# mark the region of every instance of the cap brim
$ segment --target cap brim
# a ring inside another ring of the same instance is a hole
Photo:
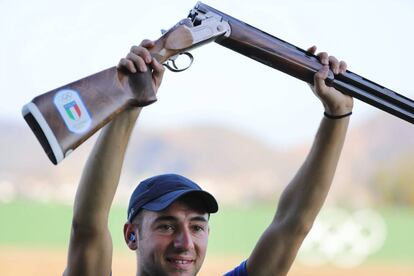
[[[195,196],[200,198],[204,203],[207,213],[216,213],[218,210],[218,205],[216,199],[209,193],[205,191],[197,190],[178,190],[163,195],[155,200],[152,201],[142,206],[142,208],[148,210],[157,212],[163,210],[167,208],[174,202],[180,198],[185,195],[191,194]]]

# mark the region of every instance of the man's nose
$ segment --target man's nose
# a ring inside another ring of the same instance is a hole
[[[186,249],[184,250],[192,249],[194,245],[193,242],[191,234],[192,233],[188,230],[190,229],[182,229],[177,233],[175,238],[174,240],[174,244],[175,248]]]

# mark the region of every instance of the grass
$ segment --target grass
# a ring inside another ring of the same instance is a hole
[[[257,205],[244,208],[228,207],[224,207],[216,214],[211,216],[211,234],[209,248],[209,253],[220,255],[229,255],[237,253],[241,254],[247,257],[254,247],[261,234],[266,228],[270,222],[274,214],[274,207]]]
[[[24,201],[15,201],[10,203],[0,203],[0,246],[64,248],[68,245],[72,208],[63,204],[43,203]],[[221,211],[211,216],[211,231],[209,249],[209,254],[216,255],[239,255],[247,257],[253,248],[259,237],[270,221],[274,212],[274,206],[255,205],[244,208],[240,207],[223,207]],[[412,234],[414,230],[414,209],[386,209],[381,211],[387,225],[388,233],[387,239],[382,249],[370,257],[368,261],[412,261],[414,257],[414,242]],[[126,215],[125,207],[114,206],[111,211],[110,220],[110,227],[115,249],[124,248],[122,229]]]
[[[7,204],[0,204],[0,245],[13,246],[38,246],[61,247],[67,245],[69,238],[69,227],[72,215],[72,211],[70,207],[59,204],[45,204],[27,201],[15,201]]]
[[[401,261],[413,262],[414,258],[414,239],[413,235],[414,231],[414,209],[401,208],[395,209],[388,208],[381,211],[386,223],[388,234],[387,238],[381,250],[371,256],[369,260],[380,260],[385,261],[394,259]]]

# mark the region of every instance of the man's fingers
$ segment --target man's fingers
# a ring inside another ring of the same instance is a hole
[[[339,62],[337,58],[333,56],[329,56],[329,63],[331,70],[335,73],[333,74],[338,74],[339,72]]]
[[[132,61],[125,58],[122,58],[118,64],[117,68],[120,69],[125,69],[132,73],[136,73],[136,71],[137,71],[133,62]]]
[[[148,69],[148,65],[150,65],[152,70],[152,74],[154,85],[158,88],[161,83],[162,79],[165,69],[156,59],[152,57],[148,49],[155,46],[155,42],[151,40],[146,39],[141,42],[140,46],[132,46],[129,53],[127,54],[126,58],[121,59],[119,63],[118,68],[124,68],[132,73],[139,72],[146,72]]]
[[[140,71],[141,72],[146,72],[147,70],[147,66],[144,60],[139,56],[131,52],[129,52],[126,58],[134,63],[136,69]]]
[[[144,51],[145,53],[145,60],[148,64],[149,63],[152,61],[152,57],[148,50],[149,49],[155,46],[155,41],[149,40],[150,39],[145,39],[141,42],[140,46],[145,47],[143,48],[148,51]]]
[[[154,57],[151,64],[151,65],[153,69],[153,77],[157,87],[159,87],[159,86],[161,83],[165,69]]]
[[[150,53],[147,48],[146,48],[142,46],[132,46],[130,52],[135,54],[136,55],[140,56],[148,65],[152,60],[152,57]]]
[[[340,61],[339,66],[339,70],[341,74],[342,72],[342,74],[346,72],[347,68],[347,66],[346,62],[342,61]]]
[[[327,53],[325,52],[321,52],[317,54],[318,57],[320,61],[323,65],[329,65],[329,57]]]
[[[315,54],[317,49],[318,48],[314,45],[315,46],[311,46],[311,47],[307,49],[307,53],[308,52],[312,54]]]
[[[150,40],[148,39],[144,39],[140,44],[140,46],[147,48],[150,48],[154,46],[155,45],[155,41]]]
[[[314,85],[315,89],[318,94],[322,91],[325,91],[326,87],[325,80],[328,76],[329,68],[328,66],[323,66],[314,76]]]
[[[153,69],[154,73],[158,74],[160,73],[164,73],[165,69],[158,61],[154,58],[151,63],[151,65]]]

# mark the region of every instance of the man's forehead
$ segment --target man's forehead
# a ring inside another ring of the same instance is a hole
[[[202,205],[196,204],[192,204],[188,202],[178,200],[174,202],[169,206],[169,207],[161,211],[160,213],[165,213],[165,214],[177,212],[184,212],[188,213],[192,215],[208,215],[208,214],[205,210]]]
[[[147,211],[147,213],[151,214],[151,218],[152,217],[155,219],[159,217],[171,218],[186,218],[191,219],[197,217],[203,217],[207,220],[208,218],[208,214],[204,209],[199,206],[191,204],[188,203],[180,200],[176,200],[178,201],[173,202],[170,206],[163,210],[155,212],[156,211]]]

